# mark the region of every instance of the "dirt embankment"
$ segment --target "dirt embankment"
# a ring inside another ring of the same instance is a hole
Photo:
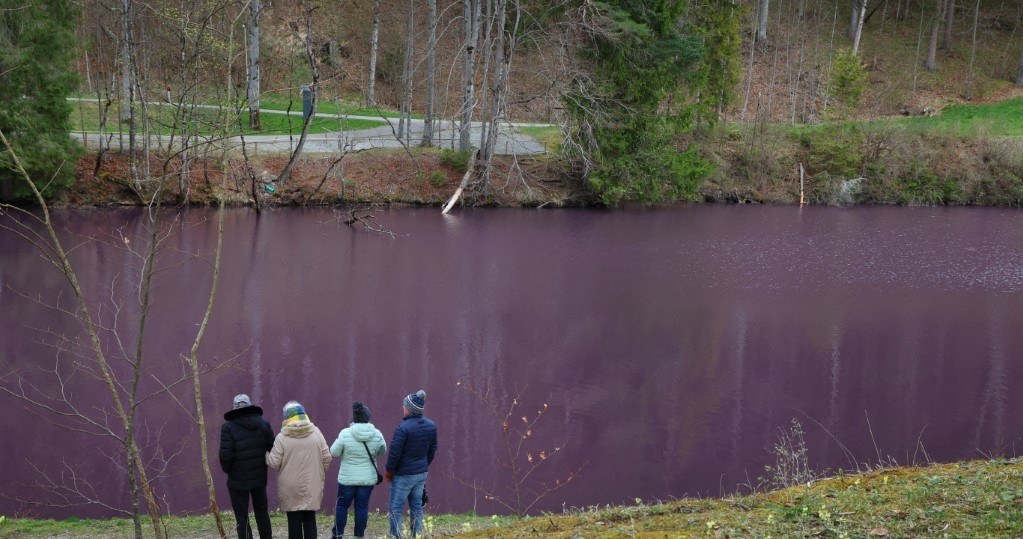
[[[267,157],[251,162],[251,171],[241,159],[196,159],[191,162],[185,175],[180,159],[166,162],[154,156],[149,163],[149,181],[135,187],[126,157],[118,154],[107,154],[97,168],[97,154],[87,155],[77,162],[75,184],[58,195],[53,204],[67,207],[139,205],[144,196],[157,186],[163,186],[161,201],[168,204],[210,205],[222,200],[229,205],[278,205],[360,203],[441,205],[456,191],[463,175],[457,164],[447,163],[439,151],[418,149],[409,151],[384,149],[349,154],[339,161],[336,155],[308,156],[300,159],[285,182],[275,181],[287,163],[287,156]],[[476,180],[464,203],[495,206],[585,205],[594,201],[580,181],[571,179],[558,160],[547,158],[520,158],[496,157],[487,185]]]
[[[1023,140],[1011,137],[949,137],[901,131],[847,126],[795,134],[761,134],[722,130],[700,142],[701,154],[714,165],[714,171],[698,188],[705,202],[796,204],[800,203],[800,164],[803,168],[803,198],[806,203],[824,205],[871,204],[1020,206],[1023,201]],[[353,203],[442,205],[455,191],[464,173],[436,150],[414,149],[408,153],[402,150],[375,150],[345,155],[339,162],[336,156],[307,156],[299,161],[287,182],[273,183],[287,162],[286,156],[268,157],[252,163],[252,174],[240,159],[196,160],[189,164],[189,174],[183,175],[180,161],[163,162],[154,157],[149,165],[151,180],[141,185],[143,192],[162,184],[164,203],[206,205],[222,200],[229,205],[285,205]],[[535,158],[497,157],[487,185],[475,180],[461,203],[469,205],[548,207],[598,205],[599,200],[566,161],[550,155]],[[53,202],[60,207],[103,206],[141,204],[124,155],[107,154],[96,173],[95,153],[78,161],[76,182]]]

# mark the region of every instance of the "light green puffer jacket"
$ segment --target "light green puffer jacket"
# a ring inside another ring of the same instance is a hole
[[[371,486],[376,484],[377,475],[375,457],[386,453],[386,444],[382,434],[372,423],[352,423],[349,427],[342,430],[330,448],[330,455],[341,458],[341,465],[338,477],[339,484],[350,486]],[[374,455],[374,461],[370,461],[366,448],[368,446],[370,454]]]

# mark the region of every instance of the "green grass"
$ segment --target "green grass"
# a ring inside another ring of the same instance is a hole
[[[109,539],[133,537],[133,522],[127,518],[97,519],[81,519],[73,518],[61,520],[41,519],[8,518],[0,522],[0,538],[7,539],[23,538],[68,537],[88,539]],[[423,525],[431,535],[447,535],[504,525],[519,519],[515,517],[488,517],[465,514],[459,515],[432,515],[427,514]],[[219,539],[213,518],[208,515],[174,516],[164,517],[169,537],[186,537],[200,539]],[[388,521],[386,513],[375,511],[370,513],[366,536],[382,537],[388,534]],[[271,512],[271,524],[276,537],[286,536],[287,525],[286,514],[279,512]],[[322,513],[317,516],[319,537],[327,537],[333,524],[333,513]],[[234,519],[232,513],[226,512],[221,515],[229,538],[236,536]],[[153,532],[149,519],[144,517],[142,528],[145,537],[153,537]],[[352,534],[353,517],[349,515],[347,533]]]
[[[364,107],[342,102],[339,105],[336,101],[328,100],[320,100],[317,104],[318,113],[335,114],[358,116],[394,118],[400,117],[399,113],[389,109]],[[270,94],[260,98],[260,108],[266,110],[286,111],[290,109],[293,114],[300,114],[302,109],[301,99],[282,94]],[[412,114],[413,118],[422,118],[422,114]]]
[[[550,151],[556,151],[560,146],[564,138],[564,135],[560,127],[555,125],[539,126],[518,126],[514,129],[520,133],[532,137],[542,144]]]
[[[997,459],[928,466],[881,469],[858,475],[844,475],[784,489],[718,499],[685,499],[663,503],[650,503],[636,499],[636,505],[594,507],[564,514],[546,514],[525,518],[427,514],[427,535],[440,536],[502,538],[535,537],[596,539],[626,537],[749,538],[753,539],[808,538],[932,537],[964,538],[1023,537],[1023,461]],[[10,518],[0,523],[0,538],[74,537],[97,539],[130,537],[133,525],[126,519],[95,520],[69,519],[60,521]],[[167,526],[172,537],[214,538],[216,534],[212,518],[206,516],[168,517]],[[386,536],[387,516],[378,511],[371,514],[367,536]],[[272,513],[272,523],[279,536],[286,527],[283,513]],[[321,513],[318,527],[322,534],[331,528],[332,516]],[[232,534],[233,518],[225,513],[225,524]],[[143,526],[147,537],[152,535],[148,527]]]
[[[245,135],[265,135],[300,134],[302,125],[301,109],[289,115],[274,113],[261,113],[262,130],[258,131],[248,129],[248,111],[242,111],[241,123],[246,126]],[[232,109],[199,109],[196,114],[198,118],[194,121],[193,126],[198,126],[200,133],[207,135],[218,133],[238,134],[238,119]],[[320,116],[321,112],[314,118],[308,133],[315,134],[337,132],[341,130],[356,131],[386,125],[383,120],[343,119]],[[99,107],[95,101],[74,101],[71,119],[73,131],[98,132],[100,117]],[[174,132],[174,107],[167,105],[149,105],[147,109],[154,130],[159,134],[168,135]],[[106,132],[110,133],[118,131],[117,116],[117,109],[112,106],[107,112]]]
[[[882,125],[902,126],[910,130],[962,136],[1023,136],[1023,99],[1017,98],[995,103],[951,105],[934,116],[919,116],[894,120],[871,122]]]

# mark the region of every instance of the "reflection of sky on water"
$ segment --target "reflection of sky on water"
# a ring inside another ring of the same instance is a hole
[[[329,440],[350,420],[351,401],[362,400],[373,410],[373,422],[389,437],[398,419],[402,396],[421,387],[428,391],[428,412],[441,426],[441,449],[431,473],[431,497],[439,510],[491,512],[499,507],[474,495],[453,478],[501,489],[507,477],[498,460],[503,433],[488,407],[456,384],[491,385],[489,400],[500,412],[519,394],[514,422],[546,403],[550,407],[526,445],[531,453],[563,447],[534,477],[548,483],[582,467],[578,478],[539,506],[544,509],[733,491],[762,473],[778,430],[799,417],[807,433],[811,462],[833,469],[888,456],[907,463],[923,446],[929,456],[944,460],[973,457],[1016,440],[1023,422],[1007,412],[1023,404],[1007,387],[1023,379],[1023,367],[1010,361],[1023,350],[1023,296],[1023,231],[1013,225],[1018,212],[992,209],[712,207],[609,211],[460,210],[442,218],[434,207],[380,212],[380,224],[401,235],[397,238],[339,226],[328,209],[227,212],[224,264],[213,320],[201,353],[206,365],[239,358],[209,374],[204,385],[211,441],[233,394],[246,392],[262,407],[276,430],[284,401],[299,399]],[[146,347],[157,375],[176,377],[205,305],[210,266],[193,262],[161,274]],[[147,429],[161,433],[164,454],[177,452],[162,483],[175,510],[201,510],[204,490],[195,465],[194,430],[170,400],[157,398],[143,406]],[[7,328],[0,351],[8,365],[42,383],[42,374],[29,368],[45,354],[33,326],[71,333],[77,326],[11,294],[3,294],[0,321]],[[124,251],[89,243],[75,251],[92,292],[126,294],[137,277],[136,259]],[[17,289],[58,292],[64,284],[25,244],[0,234],[0,276]],[[55,448],[82,441],[74,435],[33,425],[31,437],[8,415],[0,423],[12,435],[0,442],[4,454],[18,462],[57,463]],[[108,237],[111,229],[138,235],[144,229],[133,211],[67,213],[69,225],[85,236]],[[203,225],[180,227],[164,262],[176,264],[188,252],[209,253],[215,243],[215,219]],[[75,394],[102,406],[104,394],[79,378]],[[26,467],[0,489],[33,480]],[[214,213],[192,210],[180,222],[196,223]],[[21,505],[0,499],[0,513],[14,514]],[[387,490],[374,493],[373,507],[382,506]],[[83,454],[89,467],[110,467]],[[21,406],[0,396],[4,408]],[[116,493],[117,474],[106,477]]]

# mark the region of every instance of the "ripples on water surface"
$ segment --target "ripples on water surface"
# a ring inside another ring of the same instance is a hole
[[[263,406],[274,425],[284,401],[300,399],[329,439],[348,422],[352,400],[364,400],[388,438],[399,418],[401,397],[422,386],[428,393],[427,413],[441,426],[440,450],[430,473],[431,506],[437,511],[502,510],[454,480],[454,476],[501,489],[508,479],[495,464],[502,429],[483,404],[455,384],[492,385],[491,400],[503,407],[521,392],[516,418],[548,403],[548,412],[532,433],[531,453],[563,447],[538,470],[536,479],[550,482],[580,468],[577,479],[536,506],[536,510],[730,492],[762,474],[778,429],[799,417],[807,432],[811,462],[819,468],[850,468],[853,461],[877,461],[877,450],[904,463],[925,454],[940,460],[969,458],[995,450],[1012,454],[1022,426],[1020,394],[1007,389],[1023,380],[1019,358],[1023,349],[1023,232],[1018,211],[993,209],[819,208],[702,206],[653,210],[460,210],[443,218],[434,208],[381,211],[377,219],[399,238],[341,226],[329,209],[281,209],[257,217],[245,209],[227,211],[224,262],[216,313],[201,354],[208,364],[232,360],[204,380],[211,440],[234,393],[245,392]],[[122,491],[106,455],[116,451],[108,441],[57,430],[8,396],[2,396],[5,459],[0,514],[106,514],[95,508],[31,508],[11,498],[43,499],[34,466],[56,474],[63,462],[93,476],[95,484]],[[56,353],[45,330],[73,335],[77,325],[11,291],[69,301],[61,279],[26,243],[2,231],[0,269],[3,370],[54,388],[39,367],[70,366],[71,355]],[[165,253],[146,344],[149,362],[167,380],[179,374],[206,301],[210,267],[193,261],[179,267],[184,252],[210,253],[215,243],[215,211],[184,212]],[[80,246],[74,256],[91,294],[124,296],[137,276],[133,258],[117,247],[140,232],[139,212],[116,210],[59,214],[75,233],[111,241]],[[177,403],[163,395],[143,405],[153,455],[174,457],[160,485],[174,511],[202,510],[205,496],[194,447],[195,433]],[[101,405],[104,393],[79,373],[68,386],[78,403]],[[382,509],[387,489],[378,488],[371,504]],[[105,494],[105,501],[126,506],[124,495]]]

